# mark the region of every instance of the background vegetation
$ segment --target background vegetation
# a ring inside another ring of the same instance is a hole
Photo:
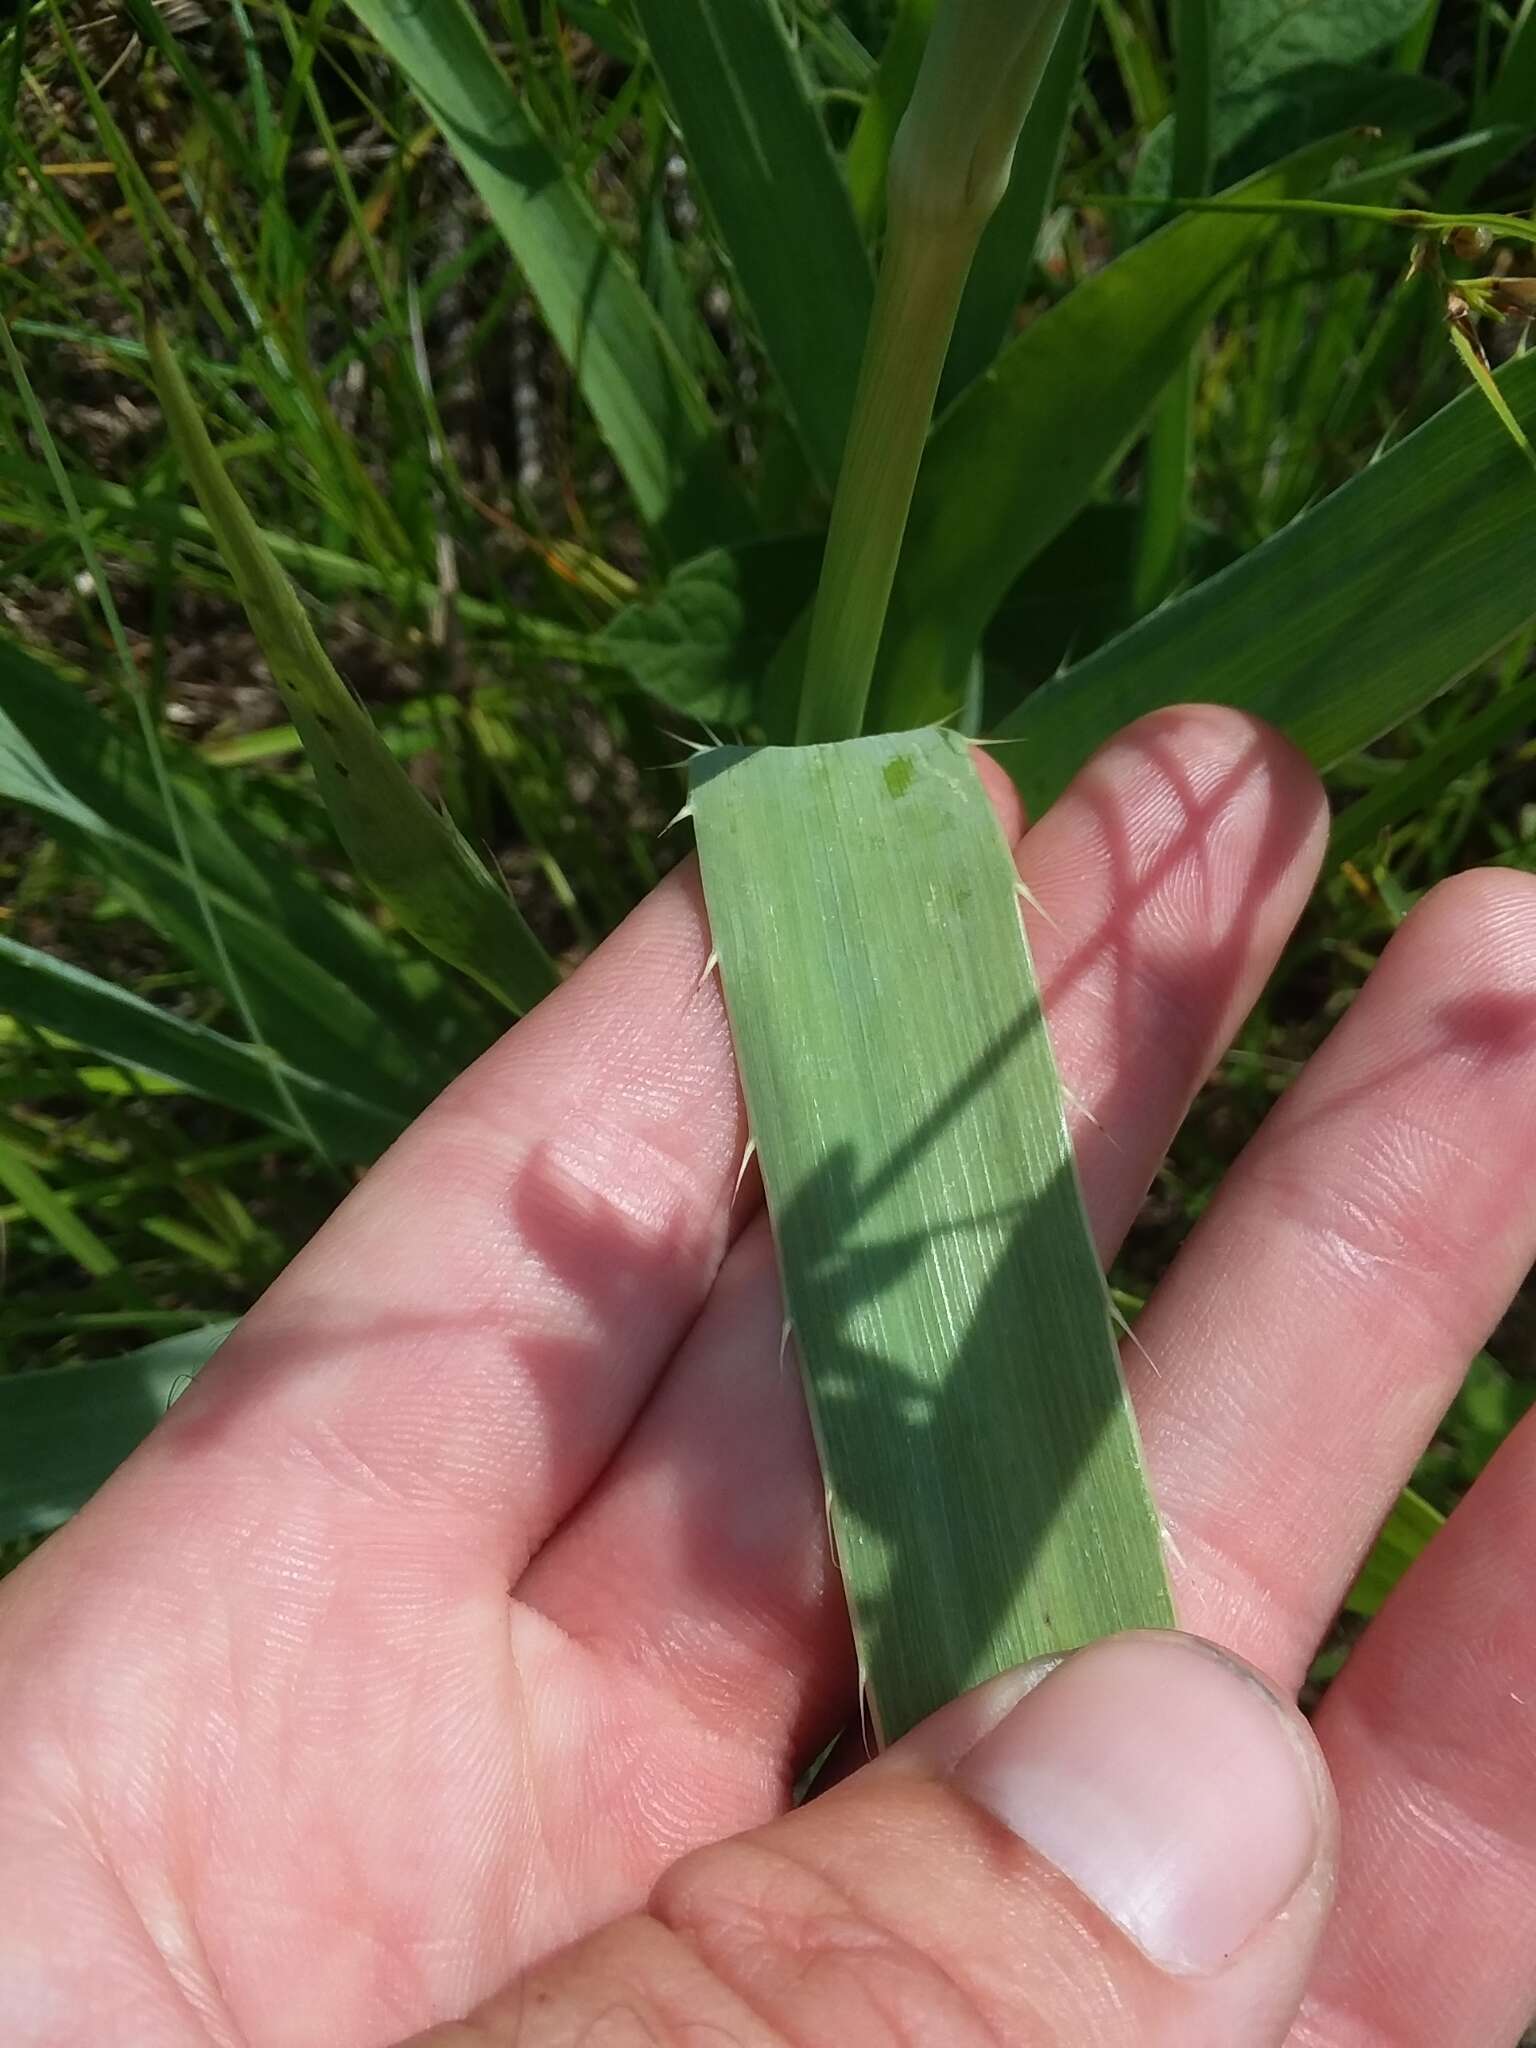
[[[146,352],[145,308],[157,305],[203,418],[341,673],[416,786],[456,822],[561,967],[575,963],[676,858],[685,743],[707,729],[782,734],[868,300],[884,153],[931,7],[911,0],[779,0],[738,16],[776,26],[733,101],[661,0],[486,0],[475,9],[511,80],[505,100],[455,109],[418,63],[419,98],[358,17],[410,40],[410,8],[261,0],[27,0],[0,11],[0,308],[11,343],[0,385],[0,1224],[0,1530],[16,1550],[64,1513],[307,1237],[389,1136],[507,1022],[494,996],[434,960],[356,877],[164,427]],[[1339,823],[1322,886],[1271,987],[1178,1140],[1115,1276],[1129,1307],[1145,1291],[1270,1103],[1354,996],[1392,928],[1433,881],[1472,862],[1536,865],[1535,476],[1447,336],[1457,279],[1473,280],[1465,332],[1496,367],[1524,347],[1528,243],[1416,236],[1391,218],[1178,214],[1161,203],[1291,164],[1259,197],[1335,188],[1350,203],[1528,214],[1536,164],[1536,7],[1524,0],[1196,0],[1079,0],[960,325],[876,695],[881,723],[955,712],[971,730],[1030,720],[1035,799],[1148,692],[1247,700],[1288,719],[1326,768]],[[1447,1509],[1536,1392],[1536,1313],[1523,1302],[1495,1338],[1419,1472],[1420,1496]],[[1518,363],[1499,381],[1517,422],[1536,420],[1536,383]],[[1406,1554],[1433,1517],[1410,1504],[1376,1562]],[[963,500],[985,528],[968,564],[950,533]],[[945,610],[971,572],[974,622]],[[1010,395],[983,417],[977,378]]]

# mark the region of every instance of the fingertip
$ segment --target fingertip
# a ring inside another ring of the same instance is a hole
[[[1326,797],[1319,775],[1305,753],[1273,725],[1251,714],[1220,704],[1195,701],[1161,708],[1132,722],[1106,742],[1092,761],[1155,767],[1176,786],[1209,805],[1213,796],[1228,804],[1260,801],[1287,824],[1300,852],[1312,846],[1320,859],[1328,822]]]
[[[981,744],[971,744],[971,757],[978,778],[993,804],[1001,827],[1010,846],[1016,846],[1027,826],[1027,819],[1020,790],[1004,767]]]
[[[1525,980],[1536,983],[1536,877],[1517,870],[1484,866],[1465,870],[1434,885],[1412,910],[1401,929],[1414,934],[1415,942],[1446,950],[1456,964],[1486,963],[1495,959]]]

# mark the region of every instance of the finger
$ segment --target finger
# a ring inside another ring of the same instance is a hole
[[[1077,1107],[1070,1113],[1091,1222],[1106,1252],[1126,1225],[1185,1109],[1240,1014],[1254,999],[1309,890],[1320,846],[1322,799],[1312,772],[1277,735],[1229,712],[1194,709],[1161,714],[1130,729],[1099,755],[1021,846],[1024,877],[1051,922],[1031,918],[1052,1041]],[[680,1692],[710,1724],[759,1740],[792,1772],[795,1758],[850,1712],[854,1678],[847,1626],[827,1552],[822,1489],[794,1364],[785,1352],[777,1282],[766,1225],[755,1226],[735,1248],[707,1308],[638,1428],[581,1511],[540,1555],[519,1591],[567,1630],[646,1668]]]
[[[719,2038],[750,2048],[817,2048],[846,2042],[1020,2044],[1020,2048],[1232,2048],[1277,2048],[1292,2020],[1330,1893],[1333,1822],[1327,1779],[1305,1722],[1252,1677],[1201,1643],[1156,1636],[1123,1638],[1085,1650],[1045,1676],[1018,1674],[957,1704],[837,1790],[759,1831],[687,1857],[657,1885],[647,1913],[622,1920],[539,1966],[468,2022],[424,2037],[417,2048],[549,2048],[593,2038],[621,2012],[624,2038],[664,2045]]]
[[[199,1490],[214,1527],[292,1486],[308,1511],[331,1490],[453,1523],[465,1548],[519,1566],[610,1454],[708,1292],[728,1243],[744,1134],[734,1063],[692,864],[664,883],[576,975],[461,1077],[389,1152],[256,1308],[132,1467],[134,1483]]]
[[[1321,1705],[1316,1724],[1340,1787],[1344,1849],[1338,1917],[1328,1936],[1298,2042],[1313,2048],[1513,2048],[1536,2009],[1536,1612],[1530,1597],[1531,1560],[1536,1559],[1536,1429],[1529,1420],[1506,1444],[1373,1624]]]
[[[1136,1329],[1157,1374],[1134,1352],[1127,1360],[1160,1507],[1179,1551],[1180,1619],[1288,1682],[1297,1682],[1390,1502],[1536,1252],[1536,1186],[1528,1167],[1529,1107],[1536,1084],[1536,882],[1494,872],[1465,875],[1435,891],[1402,926],[1357,1002],[1231,1173]]]

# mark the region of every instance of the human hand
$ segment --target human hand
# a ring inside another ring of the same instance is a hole
[[[1498,2048],[1536,2003],[1536,1621],[1522,1568],[1536,1546],[1536,1435],[1517,1434],[1375,1624],[1321,1707],[1315,1733],[1224,1657],[1178,1637],[1129,1637],[979,1690],[817,1801],[785,1814],[795,1774],[856,1711],[855,1674],[800,1389],[780,1361],[780,1309],[767,1228],[750,1187],[732,1199],[746,1134],[692,871],[665,882],[575,978],[458,1082],[373,1171],[124,1470],[0,1590],[0,2035],[10,2048],[373,2048],[491,2001],[433,2043],[925,2044],[1205,2048]],[[1293,1692],[1380,1518],[1536,1248],[1536,1184],[1526,1157],[1536,1080],[1536,886],[1493,872],[1449,883],[1410,917],[1367,989],[1251,1146],[1144,1314],[1127,1360],[1185,1622]],[[1309,890],[1325,832],[1320,790],[1283,742],[1229,713],[1190,709],[1149,718],[1112,743],[1019,848],[1020,870],[1055,922],[1031,925],[1093,1224],[1105,1255],[1118,1243],[1190,1098],[1254,998]]]

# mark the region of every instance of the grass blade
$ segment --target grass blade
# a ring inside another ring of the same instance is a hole
[[[0,1135],[0,1186],[5,1187],[27,1216],[91,1277],[102,1279],[118,1271],[120,1262],[111,1250],[70,1205],[60,1200],[53,1188],[16,1146]]]
[[[1453,166],[1435,200],[1445,211],[1457,211],[1500,166],[1509,160],[1536,126],[1536,7],[1525,1],[1511,26],[1493,86],[1473,107],[1470,126],[1492,132],[1478,149],[1470,151]]]
[[[1083,507],[1104,472],[1132,441],[1215,307],[1238,285],[1246,260],[1272,230],[1233,235],[1190,233],[1193,217],[1174,222],[1092,276],[1002,352],[989,376],[969,389],[933,428],[916,487],[889,616],[869,724],[889,730],[949,715],[962,703],[972,657],[986,625],[1020,571]],[[1341,142],[1307,150],[1237,190],[1257,205],[1316,187],[1339,155]],[[1210,215],[1230,226],[1259,216]]]
[[[484,1020],[450,1001],[428,962],[410,963],[437,985],[416,991],[377,931],[313,886],[301,868],[238,818],[227,796],[218,804],[182,757],[174,769],[183,838],[267,1043],[289,1066],[391,1106],[404,1120],[485,1043]],[[220,951],[210,943],[204,904],[193,889],[142,746],[94,707],[82,690],[0,641],[0,795],[30,810],[226,994]]]
[[[1139,544],[1133,591],[1137,612],[1150,611],[1181,580],[1187,536],[1193,451],[1193,425],[1199,362],[1198,347],[1159,400],[1145,448],[1141,491]],[[1173,144],[1173,180],[1176,191],[1200,195],[1210,190],[1213,175],[1217,21],[1216,0],[1174,0],[1169,14],[1177,60]]]
[[[1380,786],[1354,799],[1335,816],[1329,839],[1329,860],[1335,864],[1365,855],[1391,828],[1432,806],[1460,774],[1497,756],[1499,750],[1536,722],[1536,670],[1527,670],[1518,683],[1502,691],[1483,711],[1441,733],[1416,756],[1398,767]]]
[[[157,323],[149,328],[149,349],[166,422],[305,749],[336,830],[363,879],[421,944],[464,972],[517,1013],[528,1010],[557,984],[554,967],[499,882],[482,864],[449,818],[428,803],[384,744],[364,709],[333,669],[294,590],[262,541],[258,528],[221,464],[163,329]]]
[[[1211,580],[1151,616],[1030,697],[998,730],[1018,742],[1001,755],[1038,814],[1097,746],[1126,722],[1154,708],[1195,698],[1249,710],[1280,726],[1321,768],[1368,744],[1483,662],[1536,614],[1536,479],[1479,390],[1470,390],[1312,511]],[[1507,364],[1496,380],[1504,401],[1527,433],[1536,427],[1536,354]]]
[[[645,520],[700,548],[743,534],[749,522],[717,447],[704,393],[673,350],[663,325],[590,202],[534,126],[465,0],[353,0],[354,10],[408,79],[491,213],[537,300],[549,332],[564,355]]]
[[[637,0],[640,20],[684,139],[692,170],[717,223],[743,297],[754,318],[812,471],[823,490],[831,491],[841,458],[873,296],[872,271],[847,192],[775,0]]]
[[[1394,1506],[1344,1603],[1347,1612],[1368,1619],[1378,1613],[1392,1591],[1447,1519],[1436,1508],[1410,1488],[1405,1488]]]
[[[277,1086],[268,1054],[159,1007],[77,967],[0,935],[0,1009],[112,1060],[138,1074],[151,1074],[303,1137],[288,1113],[285,1091]],[[334,1157],[352,1160],[372,1160],[405,1124],[404,1114],[387,1102],[374,1102],[289,1066],[285,1071],[286,1093],[301,1104],[306,1118]],[[359,1070],[358,1085],[366,1089],[369,1076]]]
[[[165,1413],[168,1406],[235,1327],[233,1321],[222,1321],[171,1336],[123,1357],[101,1362],[0,1375],[0,1542],[43,1535],[69,1518],[96,1490]]]
[[[107,528],[161,545],[176,541],[201,552],[214,546],[211,529],[199,507],[168,497],[156,497],[75,469],[70,472],[70,486],[84,508],[102,513],[100,543],[105,554],[130,552]],[[389,576],[374,565],[316,543],[263,526],[260,537],[275,559],[319,595],[356,592],[390,597],[419,609],[428,609],[439,593],[436,583],[409,574]],[[531,656],[589,665],[596,659],[591,638],[560,623],[461,591],[456,602],[462,623],[506,637],[515,648]],[[16,496],[2,505],[8,524],[37,527],[40,523],[41,477],[36,465],[0,449],[0,482],[15,486]],[[38,323],[17,323],[17,331],[45,341],[73,339],[68,332],[40,333]],[[147,354],[141,344],[113,344],[112,352],[132,361]],[[180,580],[196,584],[201,563],[178,563]]]
[[[1506,403],[1477,343],[1454,319],[1448,326],[1449,338],[1461,361],[1496,417],[1532,469],[1536,471],[1536,453],[1523,428]]]
[[[933,730],[815,747],[721,750],[695,763],[690,790],[705,892],[791,1319],[821,1448],[834,1532],[873,1710],[886,1741],[963,1688],[1023,1659],[1125,1626],[1172,1621],[1157,1520],[1147,1493],[1019,913],[1014,866],[962,740]]]

